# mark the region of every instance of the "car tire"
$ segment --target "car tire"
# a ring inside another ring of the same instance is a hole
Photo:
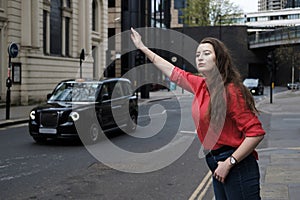
[[[126,131],[127,133],[131,133],[135,132],[135,131],[137,127],[137,122],[138,118],[137,114],[131,114],[129,120],[128,118],[127,128],[126,126]]]
[[[101,136],[102,132],[102,130],[100,126],[97,122],[92,122],[94,123],[91,123],[88,129],[88,132],[86,134],[83,139],[84,139],[84,144],[93,144],[97,143],[97,142]]]

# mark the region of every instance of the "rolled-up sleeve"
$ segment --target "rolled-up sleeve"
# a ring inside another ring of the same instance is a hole
[[[195,93],[196,90],[204,84],[205,84],[204,78],[201,77],[185,71],[177,67],[175,67],[172,72],[172,73],[169,80],[175,83],[184,89],[187,90],[192,93]]]
[[[238,129],[240,131],[247,137],[253,137],[260,136],[265,134],[265,132],[260,121],[255,113],[252,112],[246,105],[245,100],[240,90],[235,87],[231,85],[231,86],[228,87],[228,91],[230,96],[230,101],[228,101],[228,113],[232,120],[235,122]]]

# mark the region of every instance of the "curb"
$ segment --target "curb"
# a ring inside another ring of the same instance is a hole
[[[18,124],[27,123],[29,121],[26,117],[26,120],[25,118],[23,119],[10,120],[6,120],[2,122],[0,122],[0,128],[7,127],[5,126],[10,126]]]
[[[269,102],[270,98],[264,98],[264,99],[256,103],[256,105],[255,105],[258,110],[262,112],[267,114],[271,114],[272,112],[265,110],[264,110],[263,106],[264,104],[271,105],[273,105]],[[289,90],[286,91],[281,92],[274,94],[273,95],[273,102],[274,100],[274,98],[278,98],[283,97],[288,94],[292,92]],[[274,104],[274,102],[272,103]]]

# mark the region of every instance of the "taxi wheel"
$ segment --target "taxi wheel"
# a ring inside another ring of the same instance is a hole
[[[85,133],[83,140],[84,144],[90,145],[91,144],[95,144],[99,139],[102,131],[98,123],[94,122],[92,122]]]
[[[99,124],[98,124],[94,122],[93,122],[90,127],[89,132],[89,138],[91,143],[96,143],[98,140],[100,136],[101,132],[101,130]]]
[[[131,114],[130,119],[129,117],[126,129],[126,132],[131,133],[135,132],[135,131],[137,127],[137,122],[138,118],[136,114]]]

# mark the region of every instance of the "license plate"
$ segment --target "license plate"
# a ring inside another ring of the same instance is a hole
[[[39,131],[40,133],[45,134],[56,134],[57,132],[57,130],[56,129],[46,128],[40,128]]]

